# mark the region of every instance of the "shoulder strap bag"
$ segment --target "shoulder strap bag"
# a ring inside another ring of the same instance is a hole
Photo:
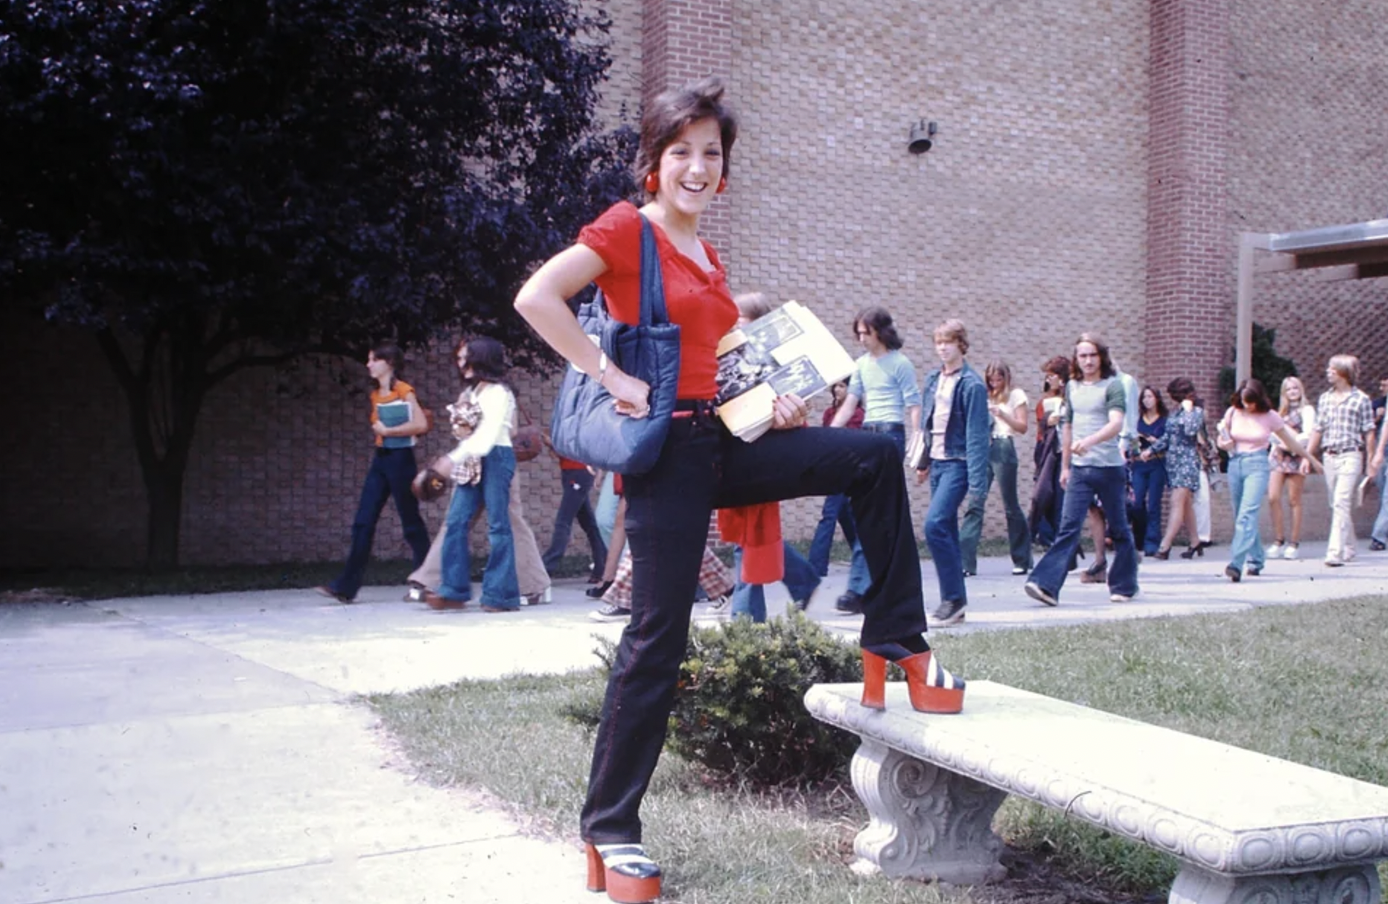
[[[633,326],[611,318],[601,292],[580,308],[578,318],[585,332],[621,370],[646,382],[651,387],[649,415],[639,419],[616,413],[612,395],[596,381],[574,366],[568,367],[554,409],[551,426],[551,444],[562,456],[619,474],[642,474],[651,469],[659,457],[674,413],[680,362],[680,327],[669,322],[656,243],[651,223],[642,215],[640,278],[640,324]]]

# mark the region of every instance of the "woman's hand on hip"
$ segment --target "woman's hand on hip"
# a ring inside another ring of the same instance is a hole
[[[793,393],[777,397],[773,403],[773,416],[772,429],[779,430],[798,428],[805,424],[808,416],[808,407],[802,398]]]
[[[646,382],[623,372],[614,367],[609,367],[602,384],[614,398],[614,407],[617,412],[635,418],[644,418],[649,414],[650,408],[649,400],[650,388]]]

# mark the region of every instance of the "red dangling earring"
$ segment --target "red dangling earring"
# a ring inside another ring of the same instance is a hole
[[[721,194],[725,192],[727,187],[727,181],[726,177],[720,177],[720,180],[716,188],[716,193]]]
[[[657,172],[649,172],[644,181],[644,186],[647,193],[653,195],[657,193],[659,185],[659,177]]]

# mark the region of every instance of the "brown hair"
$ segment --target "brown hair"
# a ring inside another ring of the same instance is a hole
[[[1255,413],[1265,413],[1271,410],[1271,401],[1263,384],[1255,378],[1248,378],[1242,382],[1236,390],[1231,400],[1231,405],[1236,408]]]
[[[1075,380],[1082,380],[1082,372],[1078,364],[1077,349],[1079,344],[1087,343],[1095,346],[1100,358],[1100,378],[1112,378],[1116,373],[1108,346],[1097,334],[1087,332],[1081,334],[1075,342],[1076,354],[1071,361],[1071,377]]]
[[[710,118],[715,119],[719,126],[722,149],[722,175],[726,178],[730,173],[731,153],[737,134],[737,121],[734,112],[723,102],[724,86],[718,78],[710,76],[700,81],[661,93],[647,106],[642,118],[639,147],[635,164],[637,183],[643,185],[648,174],[659,171],[660,158],[665,149],[674,142],[685,128],[693,123]]]
[[[942,339],[947,342],[953,341],[958,344],[961,354],[968,354],[969,344],[967,330],[963,322],[958,319],[952,318],[946,320],[937,326],[933,333],[933,338],[937,341]]]
[[[768,300],[765,294],[761,292],[751,292],[737,295],[733,300],[739,311],[740,316],[750,321],[762,317],[771,312],[774,308]]]
[[[887,310],[879,306],[874,306],[862,310],[855,319],[853,325],[855,335],[859,327],[869,328],[876,333],[879,341],[889,350],[898,350],[903,347],[903,342],[895,328],[893,318]]]

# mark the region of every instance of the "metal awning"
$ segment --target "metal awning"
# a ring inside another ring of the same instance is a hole
[[[1364,279],[1388,276],[1388,218],[1357,223],[1323,227],[1284,233],[1242,233],[1238,257],[1236,379],[1240,383],[1251,375],[1253,278],[1255,274],[1308,270],[1315,270],[1326,280]]]

